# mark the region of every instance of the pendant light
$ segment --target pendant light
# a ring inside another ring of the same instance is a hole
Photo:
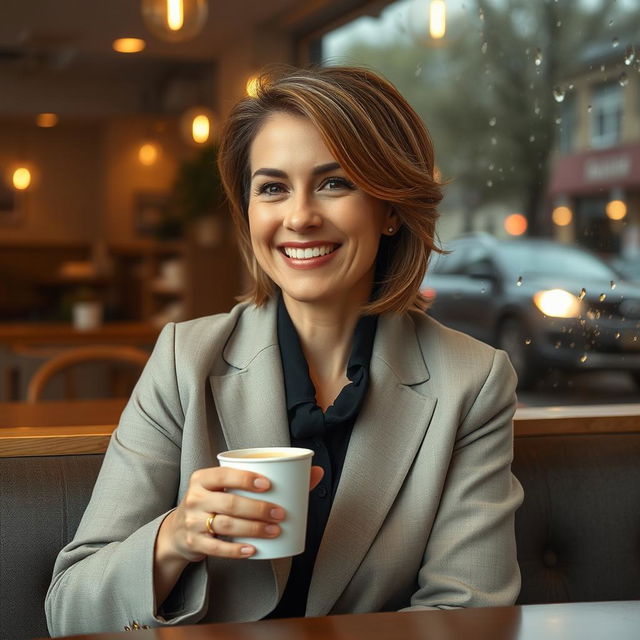
[[[181,42],[194,38],[202,29],[206,21],[208,13],[207,0],[142,0],[142,15],[145,23],[151,33],[161,39],[170,42]]]

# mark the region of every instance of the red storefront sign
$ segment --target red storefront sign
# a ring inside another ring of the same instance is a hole
[[[553,197],[561,195],[567,196],[606,193],[614,187],[640,189],[640,144],[622,146],[601,150],[594,150],[576,154],[558,156],[553,163],[549,191],[549,195]]]

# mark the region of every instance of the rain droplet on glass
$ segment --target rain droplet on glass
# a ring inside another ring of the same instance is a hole
[[[565,95],[565,91],[562,87],[558,86],[556,86],[553,90],[553,96],[556,102],[560,103],[564,101]]]
[[[497,145],[497,141],[496,137],[492,137],[491,139],[491,143],[493,146]]]
[[[562,119],[561,117],[557,117],[555,120],[555,122],[558,126],[559,125],[562,123]]]
[[[600,71],[603,72],[604,72],[606,68],[605,64],[601,64],[600,67]]]
[[[526,338],[525,340],[525,344],[528,345],[530,345],[532,343],[532,339],[530,338]]]
[[[587,354],[583,354],[579,359],[581,363],[582,363],[586,362],[588,358]]]
[[[635,58],[635,52],[634,47],[630,46],[626,49],[624,61],[626,66],[630,66],[633,62]]]
[[[481,20],[484,20],[485,17],[484,12],[482,8],[480,8],[478,13]]]
[[[606,297],[606,295],[605,293],[601,293],[599,297],[599,301],[601,302],[605,301]]]
[[[616,35],[616,37],[613,37],[612,42],[612,46],[615,48],[619,46],[619,39]]]
[[[488,167],[489,170],[492,171],[494,170],[495,165],[492,163],[490,163]]]
[[[418,63],[415,70],[414,75],[415,73],[415,77],[419,77],[422,73],[422,70],[423,68],[421,63]]]
[[[535,139],[535,135],[530,135],[529,137],[529,141],[532,142],[534,142],[536,138]]]
[[[556,342],[554,346],[556,348],[554,349],[559,349],[561,346],[561,342],[559,341],[557,342]]]
[[[612,20],[611,18],[608,23],[609,28],[610,27],[613,26],[614,22],[613,18]]]
[[[560,20],[559,19],[556,23],[556,27],[560,28],[562,25],[562,21]]]
[[[516,282],[516,286],[518,286],[518,287],[522,286],[523,280],[522,276],[519,276]]]
[[[488,44],[486,41],[482,43],[481,48],[481,52],[484,54],[486,54],[488,46]]]
[[[618,82],[620,86],[625,87],[627,86],[629,81],[626,72],[622,72],[618,78]]]
[[[614,335],[615,339],[619,339],[621,335],[620,332],[616,332],[615,337]]]
[[[536,66],[540,66],[541,65],[543,60],[543,56],[541,50],[538,48],[536,51],[534,58],[534,62]]]
[[[487,180],[486,183],[487,187],[489,187],[489,188],[493,186],[493,181],[491,180]]]
[[[614,281],[610,281],[610,286],[613,291],[616,287],[616,282]]]
[[[592,105],[588,105],[587,109],[588,113],[591,113],[592,111]]]
[[[497,121],[496,117],[491,117],[489,120],[489,125],[493,127],[496,123]]]
[[[579,300],[585,299],[584,298],[586,294],[586,289],[584,288],[582,288],[578,297]]]
[[[537,104],[534,108],[534,111],[535,115],[539,115],[541,110],[539,106]]]

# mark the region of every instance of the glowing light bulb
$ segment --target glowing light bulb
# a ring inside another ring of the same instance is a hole
[[[148,142],[141,145],[138,152],[138,158],[141,164],[145,166],[151,166],[157,162],[159,155],[159,149],[156,143]]]
[[[31,184],[32,178],[31,173],[28,168],[24,167],[19,167],[14,170],[12,177],[12,182],[15,189],[22,191],[28,189]]]
[[[192,125],[192,137],[194,141],[199,144],[203,144],[209,139],[210,133],[210,122],[208,117],[202,113],[193,118]]]
[[[518,213],[514,213],[506,217],[504,221],[504,227],[509,235],[517,236],[522,235],[526,232],[528,224],[527,223],[527,219],[523,215]]]
[[[627,212],[627,205],[623,200],[615,199],[608,202],[606,206],[606,215],[612,220],[622,220],[626,216]]]
[[[184,27],[184,7],[183,0],[167,0],[167,26],[173,31],[177,31]]]
[[[247,95],[253,98],[257,97],[258,84],[258,80],[257,76],[250,76],[246,83],[246,91]]]
[[[446,6],[444,0],[432,0],[430,4],[430,13],[429,26],[430,36],[434,39],[439,39],[443,38],[446,32]]]
[[[571,209],[567,206],[562,205],[554,208],[552,214],[552,220],[555,225],[560,226],[567,226],[572,223],[573,214]]]

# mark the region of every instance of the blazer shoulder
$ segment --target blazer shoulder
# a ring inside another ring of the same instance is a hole
[[[497,366],[506,378],[513,377],[511,365],[505,352],[461,332],[445,326],[425,313],[414,312],[412,316],[418,340],[426,363],[432,376],[444,386],[451,388],[468,388],[477,390],[483,386],[493,368]]]

